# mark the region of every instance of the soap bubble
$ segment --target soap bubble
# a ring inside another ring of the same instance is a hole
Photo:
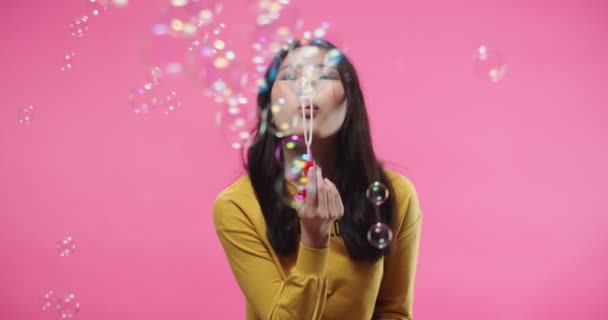
[[[389,245],[392,240],[393,234],[389,226],[385,224],[379,222],[372,225],[369,229],[367,234],[367,238],[370,244],[374,247],[380,249],[384,249]]]
[[[68,236],[63,239],[57,242],[57,249],[60,256],[65,257],[72,255],[76,249],[76,245],[72,237]]]
[[[484,45],[483,45],[478,48],[474,63],[474,72],[477,77],[485,81],[488,80],[495,83],[500,81],[505,76],[507,69],[502,53],[499,52]]]
[[[369,201],[374,205],[379,206],[383,204],[389,197],[389,190],[385,185],[380,182],[376,181],[369,185],[366,191],[366,196]]]
[[[285,204],[295,209],[301,209],[305,202],[307,193],[306,187],[308,180],[307,174],[309,169],[314,166],[314,161],[309,154],[301,154],[287,161],[284,168],[284,172],[283,176],[278,178],[275,184],[275,190],[279,195]]]
[[[20,107],[18,111],[18,122],[21,124],[31,124],[34,118],[34,108],[31,104],[26,106]]]
[[[247,67],[243,61],[236,52],[233,44],[226,34],[225,25],[220,23],[201,39],[197,39],[191,42],[188,49],[190,65],[194,71],[196,83],[200,85],[202,89],[202,93],[206,96],[213,97],[214,102],[222,103],[231,96],[235,94],[241,94],[249,97],[253,91],[255,84],[250,81]]]
[[[308,171],[314,164],[314,160],[308,152],[306,145],[302,137],[294,135],[283,138],[277,145],[275,152],[275,160],[279,166],[283,169],[283,175],[275,182],[275,189],[281,197],[284,203],[295,209],[299,209],[303,206],[306,196],[306,185],[308,181]]]
[[[87,13],[93,15],[93,16],[97,16],[108,10],[109,5],[109,1],[107,0],[82,0],[85,2],[85,6]]]
[[[128,0],[113,0],[111,1],[115,8],[116,7],[124,7],[128,5]]]
[[[72,52],[69,52],[64,55],[63,62],[60,68],[61,71],[68,71],[72,70],[74,61],[73,61],[75,56],[76,56],[75,52],[71,51]]]
[[[71,34],[75,37],[83,37],[88,31],[88,18],[87,16],[83,16],[74,20],[74,21],[70,23],[69,27]]]
[[[70,293],[71,294],[65,294],[57,300],[56,308],[62,319],[70,319],[74,317],[78,314],[80,308],[80,304],[78,300],[74,294]]]
[[[50,291],[45,292],[40,296],[41,308],[44,312],[45,311],[49,310],[52,306],[55,299],[54,297],[54,293],[52,290],[48,290]]]
[[[296,135],[293,135],[282,138],[279,142],[276,147],[275,152],[275,162],[279,167],[284,168],[285,159],[295,158],[293,159],[301,158],[308,153],[307,147],[303,137]]]

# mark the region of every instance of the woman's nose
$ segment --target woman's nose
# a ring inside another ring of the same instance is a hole
[[[298,79],[297,86],[297,92],[299,96],[311,96],[315,94],[317,82],[316,79],[315,80],[313,76],[303,76]]]

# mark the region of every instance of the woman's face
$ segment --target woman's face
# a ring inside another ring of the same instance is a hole
[[[271,90],[271,97],[273,125],[280,130],[290,134],[303,135],[305,125],[308,130],[311,121],[313,121],[313,136],[317,138],[324,138],[336,134],[344,122],[347,104],[341,78],[335,64],[326,50],[313,46],[304,46],[291,51],[282,62]]]

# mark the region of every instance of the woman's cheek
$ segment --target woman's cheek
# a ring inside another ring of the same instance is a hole
[[[333,97],[334,101],[338,101],[341,102],[344,98],[344,91],[341,85],[340,85],[337,84],[332,86],[332,99]]]

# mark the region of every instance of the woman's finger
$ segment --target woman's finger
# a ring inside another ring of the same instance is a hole
[[[335,186],[329,179],[325,178],[325,181],[328,187],[329,192],[328,193],[328,205],[330,209],[330,218],[334,219],[338,217],[339,212],[338,211],[338,207],[337,200],[336,198],[338,193],[336,188]]]
[[[337,219],[341,218],[342,217],[344,213],[344,209],[343,202],[342,202],[340,194],[336,186],[332,183],[333,188],[334,192],[334,196],[336,207]]]
[[[317,203],[317,179],[316,166],[312,166],[314,167],[309,168],[307,174],[306,195],[305,204],[305,208],[311,209],[316,207]]]
[[[337,219],[339,219],[343,216],[344,212],[344,209],[342,201],[339,193],[336,188],[336,196],[337,210],[338,214]]]
[[[318,202],[317,211],[321,219],[322,218],[328,218],[328,188],[325,183],[324,179],[322,177],[318,171],[317,180],[317,191]]]

